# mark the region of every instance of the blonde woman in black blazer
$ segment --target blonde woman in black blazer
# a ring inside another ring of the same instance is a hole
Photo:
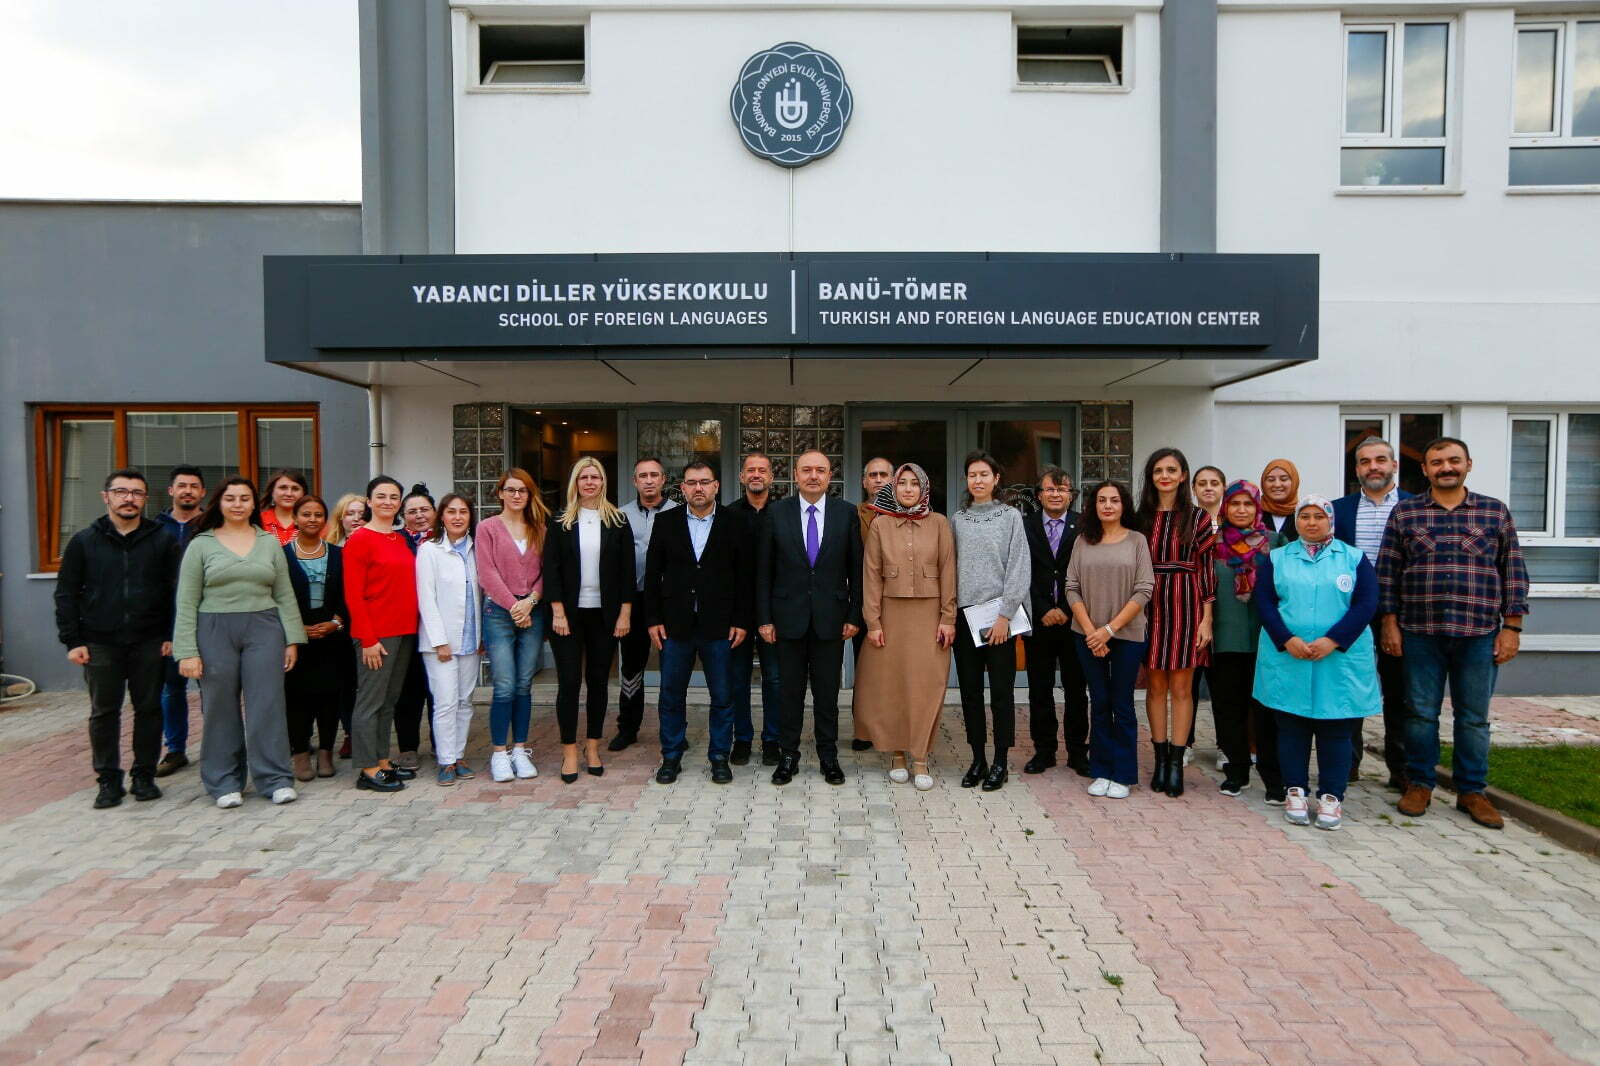
[[[587,684],[587,771],[595,777],[604,774],[599,751],[608,699],[608,682],[618,641],[630,631],[636,586],[633,538],[625,515],[608,500],[606,471],[598,461],[587,456],[576,463],[569,476],[565,509],[547,528],[543,554],[543,592],[552,612],[551,643],[558,674],[557,716],[563,750],[561,777],[566,784],[576,780],[578,768],[577,741],[578,693],[581,684]]]

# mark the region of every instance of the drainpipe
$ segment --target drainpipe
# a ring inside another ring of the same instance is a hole
[[[369,477],[376,477],[383,472],[383,450],[385,446],[383,439],[383,418],[382,385],[372,384],[367,387],[368,398]]]

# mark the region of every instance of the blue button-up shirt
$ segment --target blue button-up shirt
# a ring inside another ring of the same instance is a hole
[[[687,513],[688,529],[693,550],[697,561],[701,558],[716,516],[716,508],[714,504],[712,508],[704,517],[698,516],[690,508]]]

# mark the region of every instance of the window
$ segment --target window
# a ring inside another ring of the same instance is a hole
[[[477,26],[478,76],[480,86],[501,89],[543,90],[583,88],[585,82],[586,27],[581,23],[535,24],[487,24]]]
[[[1016,29],[1017,85],[1031,87],[1089,89],[1115,89],[1124,87],[1124,27],[1120,25],[1018,25]]]
[[[1513,92],[1513,123],[1508,182],[1513,187],[1600,185],[1600,18],[1518,22]]]
[[[177,464],[200,466],[210,490],[226,477],[242,473],[259,482],[267,473],[281,466],[302,471],[313,486],[317,485],[317,416],[315,408],[303,406],[89,406],[42,405],[35,408],[35,460],[40,568],[51,572],[59,566],[60,552],[72,535],[106,512],[100,494],[106,475],[122,466],[142,469],[151,481],[145,514],[153,517],[171,505],[166,493],[168,471]]]
[[[1407,492],[1420,493],[1428,488],[1421,464],[1423,450],[1429,442],[1444,434],[1444,417],[1442,412],[1414,412],[1385,411],[1348,413],[1343,418],[1343,437],[1345,493],[1358,491],[1360,487],[1355,468],[1355,453],[1361,442],[1369,437],[1377,437],[1390,441],[1394,446],[1399,466],[1398,486]]]
[[[1415,187],[1444,185],[1449,172],[1448,101],[1453,75],[1449,21],[1401,21],[1345,25],[1344,117],[1340,153],[1340,185],[1350,187],[1404,186]]]
[[[1510,420],[1510,487],[1508,503],[1525,546],[1531,578],[1539,583],[1600,583],[1600,412],[1514,414]]]

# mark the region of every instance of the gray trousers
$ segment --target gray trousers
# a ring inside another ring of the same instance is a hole
[[[248,777],[262,796],[293,784],[285,710],[284,675],[285,635],[276,609],[243,613],[198,613],[196,640],[203,667],[201,684],[203,727],[200,773],[203,786],[213,798],[243,790]]]
[[[380,669],[369,669],[360,661],[361,651],[358,645],[353,652],[357,658],[357,690],[349,733],[352,741],[352,760],[358,769],[373,767],[389,757],[395,707],[403,688],[408,668],[416,648],[416,635],[383,638],[379,641],[385,652]]]

